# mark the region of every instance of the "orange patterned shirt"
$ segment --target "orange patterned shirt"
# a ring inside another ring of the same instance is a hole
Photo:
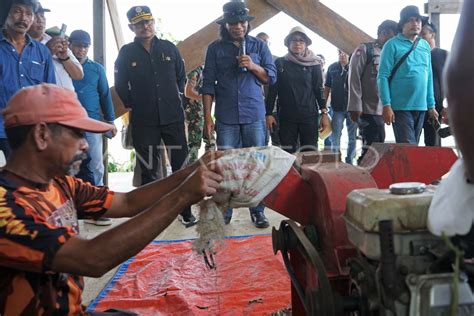
[[[113,194],[107,187],[96,187],[79,179],[68,176],[55,178],[49,185],[40,185],[21,178],[3,169],[0,173],[0,315],[40,315],[53,313],[60,315],[76,315],[84,312],[81,302],[83,283],[82,277],[51,271],[51,265],[57,251],[69,238],[79,233],[78,218],[100,218],[111,205]]]

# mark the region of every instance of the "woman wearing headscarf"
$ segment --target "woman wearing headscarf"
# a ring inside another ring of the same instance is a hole
[[[275,63],[277,70],[277,82],[270,87],[266,103],[266,119],[267,127],[271,132],[275,121],[272,111],[277,101],[277,113],[280,123],[279,135],[282,148],[290,153],[307,150],[317,150],[318,131],[328,128],[330,124],[323,94],[323,79],[320,58],[307,48],[312,42],[303,29],[297,26],[292,29],[283,42],[288,49],[288,53],[283,57],[276,59]],[[319,121],[319,111],[322,116]]]

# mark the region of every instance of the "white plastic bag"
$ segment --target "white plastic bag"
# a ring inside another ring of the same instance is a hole
[[[428,227],[431,232],[436,235],[442,235],[443,231],[446,236],[464,235],[469,232],[473,223],[474,215],[474,184],[467,183],[466,173],[462,159],[458,159],[451,169],[447,178],[442,180],[433,197],[428,213]]]

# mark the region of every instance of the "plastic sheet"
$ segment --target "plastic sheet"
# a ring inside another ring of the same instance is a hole
[[[94,301],[89,305],[88,311],[100,311],[110,308],[128,309],[142,315],[264,315],[290,307],[290,281],[280,255],[273,255],[270,235],[232,238],[225,239],[225,247],[214,256],[216,270],[208,269],[202,257],[192,251],[192,241],[156,241],[149,245],[135,257],[122,264],[113,279]]]

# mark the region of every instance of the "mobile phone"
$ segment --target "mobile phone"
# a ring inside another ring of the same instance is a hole
[[[67,25],[63,23],[60,30],[59,36],[62,38],[64,38],[66,33]]]

